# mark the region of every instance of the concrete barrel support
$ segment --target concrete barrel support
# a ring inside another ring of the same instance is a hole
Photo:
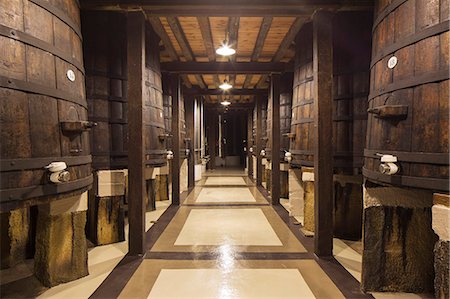
[[[180,178],[180,194],[183,192],[188,191],[188,159],[184,159],[181,161]]]
[[[44,286],[51,287],[55,286],[59,284],[75,280],[88,275],[87,252],[87,248],[85,230],[86,220],[87,200],[88,196],[86,191],[83,194],[63,199],[57,200],[45,205],[39,206],[36,236],[35,269],[35,276],[42,282]]]
[[[167,165],[160,168],[159,173],[156,177],[157,185],[156,196],[156,200],[158,201],[162,201],[169,200],[169,168]]]
[[[434,275],[433,248],[437,238],[432,229],[431,214],[432,194],[428,191],[390,187],[374,186],[369,187],[366,182],[364,193],[364,209],[363,214],[364,224],[363,241],[362,290],[367,291],[384,291],[417,293],[432,292]]]
[[[310,232],[314,232],[315,230],[314,202],[314,169],[309,167],[301,167],[302,177],[302,182],[304,193],[304,229]]]
[[[289,178],[289,215],[303,218],[304,214],[304,190],[303,185],[301,179],[301,169],[295,169],[293,168],[289,170],[288,174]]]
[[[435,276],[434,283],[435,297],[440,299],[449,298],[449,271],[450,273],[449,265],[450,263],[449,258],[450,254],[449,250],[450,236],[450,196],[445,194],[434,194],[433,198],[432,217],[432,227],[434,231],[438,236],[439,239],[434,246],[434,264]]]
[[[0,214],[0,218],[1,250],[0,254],[1,260],[1,269],[4,269],[12,267],[30,257],[31,247],[31,242],[35,241],[30,239],[30,212],[29,208],[22,208],[3,213]]]
[[[95,179],[93,188],[89,192],[89,204],[87,224],[87,232],[89,240],[96,245],[104,245],[123,241],[125,240],[124,229],[124,210],[123,206],[125,197],[125,191],[126,187],[125,174],[124,170],[104,170],[95,172]]]

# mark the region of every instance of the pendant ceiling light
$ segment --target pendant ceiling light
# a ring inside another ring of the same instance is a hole
[[[216,51],[217,54],[223,56],[230,56],[235,54],[236,52],[236,50],[232,48],[231,47],[226,40],[222,43],[222,45]]]
[[[223,90],[228,90],[232,88],[232,85],[228,83],[229,82],[225,79],[223,83],[218,87]]]
[[[228,106],[232,103],[231,102],[225,99],[225,100],[220,103],[224,106]]]

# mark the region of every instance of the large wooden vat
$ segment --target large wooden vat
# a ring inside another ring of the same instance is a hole
[[[128,167],[128,158],[127,149],[128,143],[127,96],[127,56],[126,18],[124,14],[109,12],[87,12],[82,15],[84,38],[84,55],[86,70],[86,95],[89,107],[89,120],[98,123],[91,131],[91,149],[93,157],[93,168],[98,170],[107,169],[123,169]]]
[[[57,0],[53,1],[33,0],[25,1],[12,0],[0,2],[0,131],[1,145],[0,149],[1,165],[0,180],[1,184],[0,199],[4,211],[22,204],[36,204],[47,200],[85,192],[92,183],[90,148],[89,144],[87,106],[85,95],[81,33],[78,0]],[[55,160],[67,163],[70,178],[67,182],[56,184],[50,182],[48,172],[44,167]]]
[[[449,138],[449,16],[448,1],[377,1],[373,31],[373,43],[369,105],[369,114],[364,166],[363,172],[365,177],[372,182],[445,191],[449,191]],[[399,173],[392,175],[386,175],[379,172],[380,160],[379,154],[392,154],[398,158]]]
[[[168,76],[164,76],[163,80],[164,82],[163,102],[165,130],[165,134],[167,134],[167,149],[173,151],[172,142],[172,96],[171,94],[172,90],[170,86],[170,79]],[[187,157],[186,152],[186,124],[184,99],[182,98],[180,101],[180,115],[179,113],[180,121],[180,156],[183,160]]]
[[[289,150],[289,139],[287,135],[290,131],[291,127],[291,117],[292,95],[292,91],[293,77],[291,73],[286,73],[281,77],[280,94],[280,160],[281,162],[285,162],[284,161],[285,152]],[[267,135],[268,139],[266,147],[266,158],[271,159],[272,152],[271,149],[272,131],[272,111],[271,102],[269,99],[268,103],[267,116]]]
[[[254,100],[258,101],[262,101],[261,123],[262,124],[261,131],[262,148],[264,149],[268,141],[267,130],[267,98],[262,98],[258,97]],[[253,136],[253,155],[256,155],[256,137],[257,117],[257,113],[256,104],[253,110],[253,130],[252,128]]]
[[[370,32],[366,29],[370,26],[371,18],[369,14],[339,13],[334,20],[335,28],[340,28],[334,30],[333,51],[334,66],[333,71],[333,137],[333,145],[334,165],[335,169],[343,169],[350,174],[357,172],[362,166],[363,146],[365,137],[367,118],[367,106],[366,102],[369,91]],[[296,54],[292,108],[291,133],[295,134],[290,144],[290,152],[294,155],[291,163],[294,167],[309,166],[314,166],[314,88],[312,38],[312,24],[306,24],[299,33],[296,41],[302,45]],[[361,25],[355,27],[349,19],[354,20]]]
[[[84,14],[85,42],[86,79],[87,97],[89,105],[89,119],[96,122],[97,126],[93,128],[91,136],[93,159],[93,165],[95,169],[122,169],[128,167],[128,151],[127,88],[126,18],[124,14],[109,12],[105,13],[89,12]],[[146,35],[146,66],[144,76],[144,120],[146,165],[156,167],[165,164],[166,160],[165,142],[160,137],[165,131],[161,77],[159,59],[158,36],[147,26]]]
[[[291,165],[295,167],[308,166],[313,166],[314,137],[313,133],[314,117],[313,105],[314,101],[314,91],[312,37],[312,23],[307,23],[302,28],[296,38],[296,44],[300,44],[303,46],[296,51],[294,76],[293,87],[292,110],[291,129],[291,133],[295,134],[290,143],[290,151],[292,155]]]

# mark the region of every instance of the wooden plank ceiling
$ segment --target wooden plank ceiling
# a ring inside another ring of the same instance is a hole
[[[178,17],[170,16],[148,16],[149,21],[161,38],[161,62],[229,62],[290,62],[294,56],[294,49],[292,43],[296,34],[306,19],[305,17],[295,17],[291,16],[285,17],[244,17],[234,16],[230,17],[214,16],[182,16]],[[217,89],[226,78],[232,84],[234,89],[259,89],[268,87],[267,76],[259,74],[236,74],[189,74],[183,75],[184,85],[189,88],[194,87],[205,89]],[[216,54],[215,50],[220,47],[226,37],[230,45],[237,51],[235,55],[228,57],[224,57]],[[225,97],[233,102],[247,103],[253,100],[253,95],[231,95]],[[221,101],[224,96],[216,95],[207,95],[209,102]]]
[[[343,10],[366,10],[372,8],[374,0],[226,0],[80,0],[83,9],[98,10],[127,11],[141,10],[146,14],[146,18],[161,38],[161,62],[197,62],[208,63],[212,62],[259,63],[284,63],[292,61],[294,57],[294,38],[304,23],[310,19],[315,10],[326,9],[334,11]],[[233,102],[247,103],[253,101],[252,89],[260,92],[268,87],[268,74],[254,72],[220,74],[222,73],[182,72],[183,84],[192,91],[201,90],[217,90],[219,85],[226,79],[233,84],[233,90],[242,89],[241,95],[223,95],[214,92],[205,96],[209,102],[218,102],[225,98],[229,99]],[[226,36],[237,53],[229,58],[216,55],[215,50],[220,47]]]

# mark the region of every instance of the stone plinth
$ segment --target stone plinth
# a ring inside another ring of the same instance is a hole
[[[367,291],[379,291],[421,293],[433,291],[434,275],[433,250],[437,238],[432,229],[431,222],[431,216],[432,194],[427,191],[389,187],[373,186],[364,188],[364,216],[362,282],[362,290]]]
[[[0,214],[1,252],[1,269],[4,269],[12,267],[30,257],[31,246],[30,241],[34,242],[34,240],[30,240],[30,217],[29,208],[24,208],[2,213]]]
[[[81,195],[55,201],[51,203],[39,207],[36,237],[35,268],[35,275],[41,281],[44,286],[51,287],[63,283],[78,279],[88,275],[87,254],[87,248],[85,231],[87,202],[87,191]]]

